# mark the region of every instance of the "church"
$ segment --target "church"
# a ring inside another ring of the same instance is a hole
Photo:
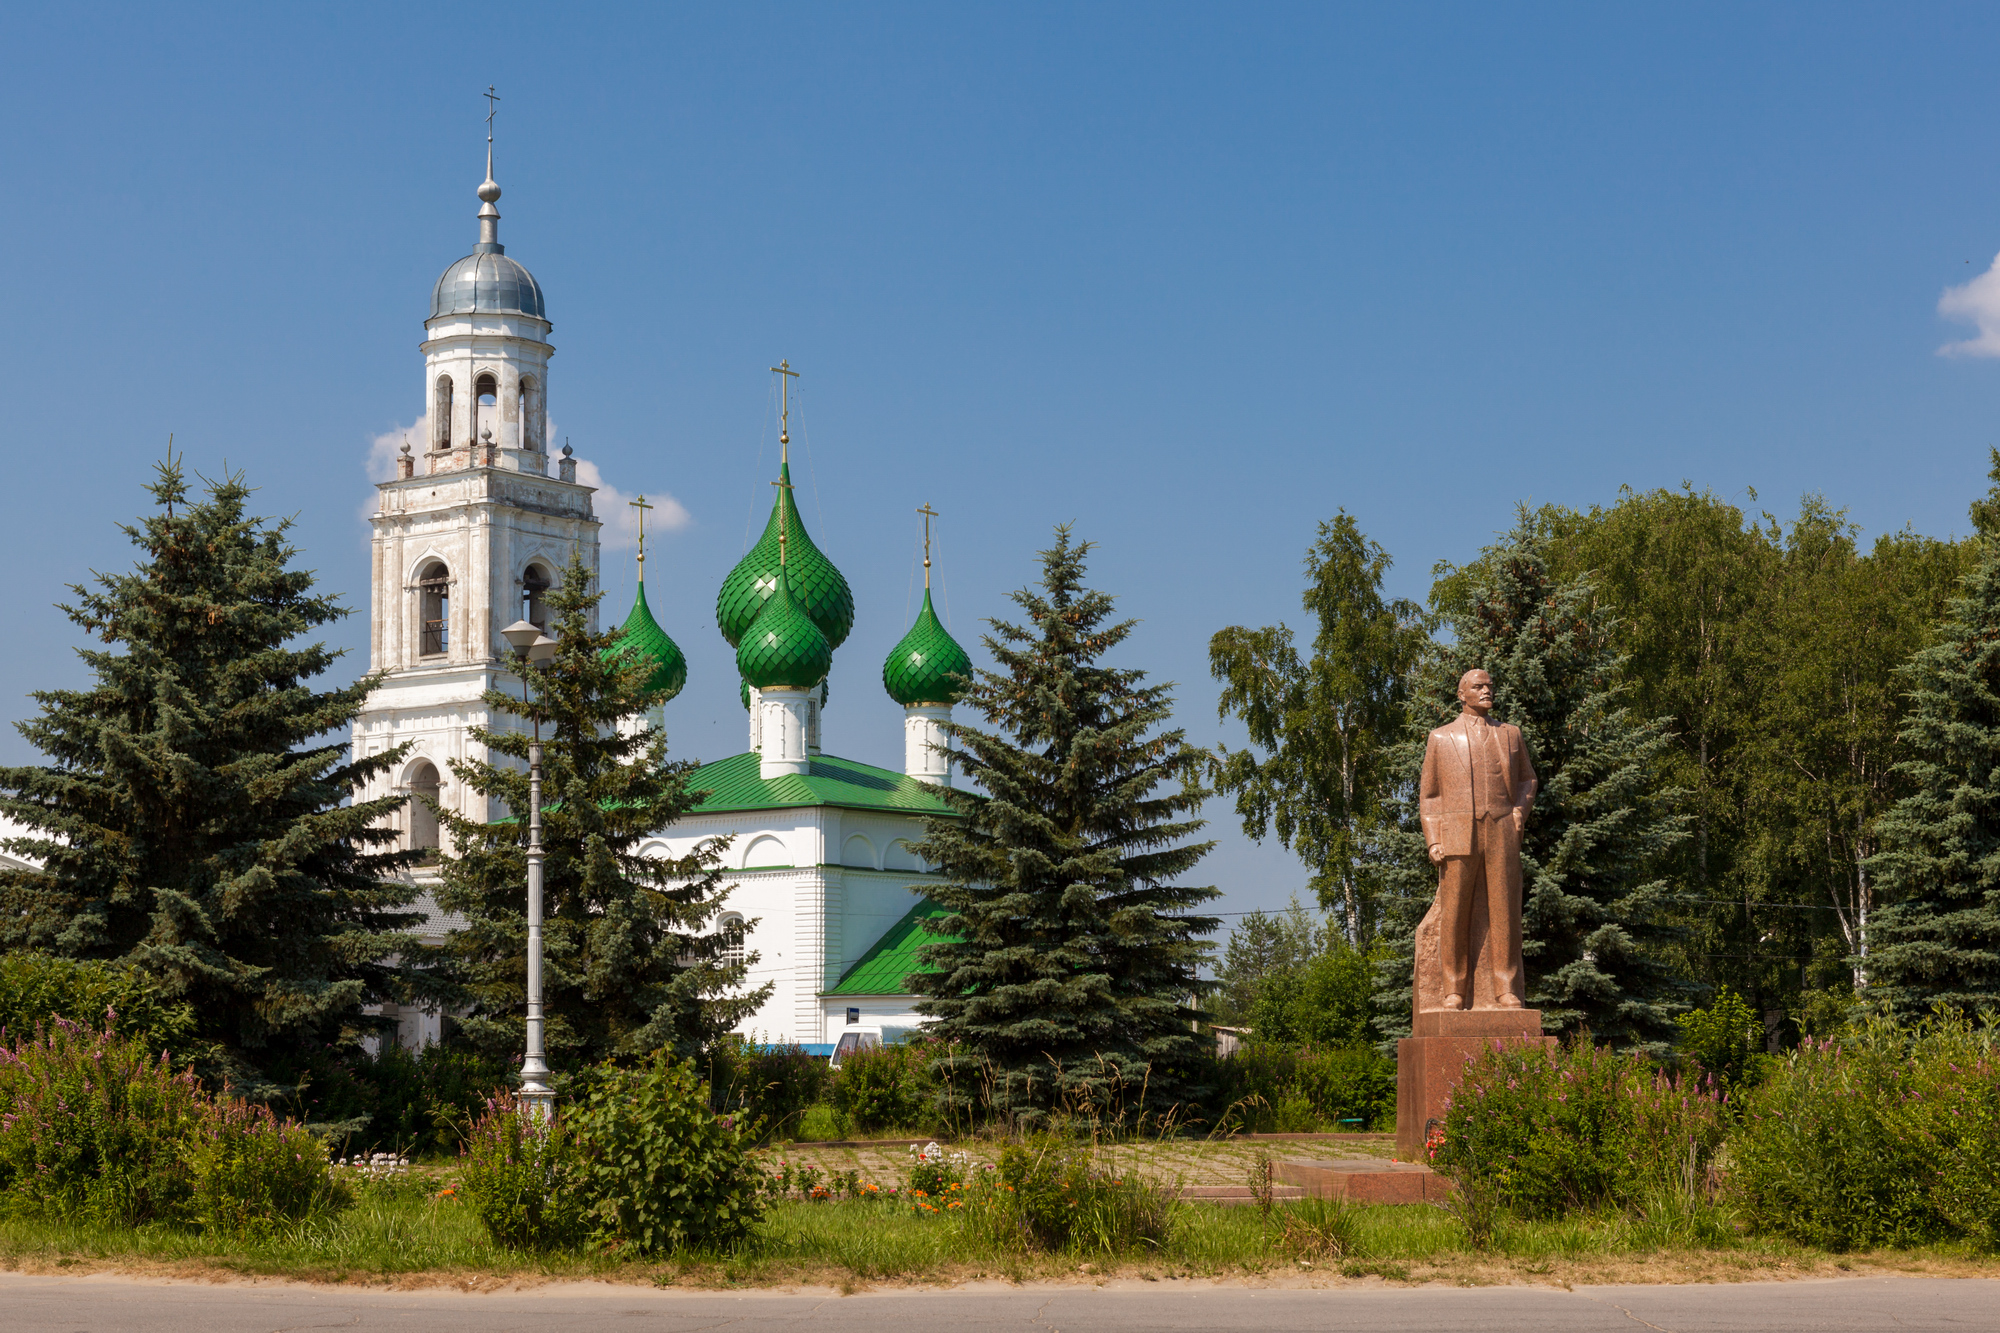
[[[883,666],[883,688],[905,708],[904,771],[894,772],[825,753],[821,740],[832,656],[853,628],[854,596],[837,566],[812,542],[791,495],[786,412],[774,506],[764,533],[725,580],[716,597],[716,627],[736,653],[739,697],[747,713],[747,750],[700,766],[692,782],[707,798],[681,822],[659,831],[644,853],[677,857],[708,837],[727,836],[728,909],[717,928],[743,923],[752,987],[771,983],[770,998],[740,1029],[760,1042],[834,1043],[844,1027],[919,1024],[903,980],[915,967],[923,920],[939,911],[922,893],[933,873],[913,853],[926,817],[951,813],[939,790],[953,781],[945,734],[956,678],[970,673],[970,661],[933,612],[927,542],[922,610]],[[479,243],[436,281],[421,347],[427,428],[420,453],[406,442],[372,515],[370,670],[382,677],[352,729],[357,757],[410,745],[402,766],[357,797],[406,794],[485,823],[510,812],[454,780],[451,762],[489,758],[472,729],[519,727],[521,720],[486,707],[487,690],[521,691],[501,628],[524,618],[546,629],[545,596],[573,555],[598,570],[600,520],[568,446],[552,461],[547,429],[553,330],[540,284],[501,244],[490,135],[486,178],[478,188]],[[646,604],[642,545],[638,588],[619,650],[644,654],[669,702],[634,725],[661,725],[689,680],[686,658]],[[422,800],[411,798],[400,815],[403,846],[436,854],[448,835]],[[439,876],[435,856],[413,874],[432,943],[462,925],[430,898]],[[409,1008],[397,1014],[401,1043],[418,1047],[441,1037],[443,1015]],[[728,682],[695,682],[696,688],[731,689]]]

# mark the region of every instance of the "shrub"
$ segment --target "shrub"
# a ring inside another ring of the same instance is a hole
[[[1720,988],[1710,1006],[1681,1015],[1675,1020],[1680,1032],[1675,1046],[1684,1061],[1730,1088],[1740,1085],[1752,1067],[1753,1041],[1762,1038],[1763,1026],[1753,1009],[1738,995],[1726,986]]]
[[[694,1062],[677,1062],[664,1052],[635,1071],[601,1066],[573,1118],[583,1148],[582,1179],[593,1236],[602,1244],[661,1255],[689,1247],[722,1248],[739,1243],[762,1214],[761,1175],[750,1159],[751,1134],[736,1116],[711,1111],[709,1086],[699,1080]]]
[[[1120,1253],[1134,1249],[1159,1249],[1167,1239],[1174,1202],[1173,1189],[1140,1176],[1119,1173],[1097,1164],[1088,1145],[1045,1132],[1002,1151],[999,1188],[1008,1197],[1004,1204],[1021,1239],[1031,1247],[1051,1251]]]
[[[796,1044],[757,1044],[732,1033],[719,1040],[707,1056],[707,1072],[713,1110],[755,1127],[760,1143],[796,1135],[808,1108],[826,1099],[833,1076],[825,1059],[809,1054]]]
[[[469,1123],[481,1113],[490,1095],[515,1084],[517,1068],[514,1061],[434,1043],[415,1052],[386,1041],[375,1056],[357,1045],[319,1044],[290,1050],[267,1065],[267,1077],[292,1089],[279,1104],[344,1148],[365,1153],[388,1149],[416,1153],[457,1149]]]
[[[164,1050],[183,1057],[189,1054],[196,1022],[191,1006],[169,1002],[150,978],[135,969],[110,963],[69,959],[29,950],[19,950],[0,955],[0,1040],[23,1038],[61,1018],[91,1028],[107,1027],[119,1036],[133,1038],[154,1054]]]
[[[343,1206],[347,1196],[331,1179],[323,1147],[294,1122],[280,1119],[265,1108],[207,1094],[191,1071],[174,1072],[165,1056],[154,1058],[142,1040],[59,1020],[47,1030],[0,1050],[0,1203],[10,1213],[130,1226],[154,1222],[251,1233]]]
[[[844,1056],[841,1068],[833,1074],[831,1095],[834,1106],[846,1116],[851,1132],[863,1132],[894,1128],[928,1128],[935,1119],[936,1086],[930,1071],[931,1056],[926,1044],[917,1042],[857,1051]]]
[[[539,1124],[527,1118],[514,1094],[501,1092],[488,1101],[484,1115],[471,1126],[461,1151],[460,1191],[496,1245],[518,1250],[567,1249],[583,1241],[585,1198],[580,1147],[568,1116],[558,1114]]]
[[[1321,1130],[1364,1129],[1393,1123],[1395,1100],[1395,1062],[1368,1047],[1321,1048],[1254,1041],[1243,1044],[1235,1055],[1215,1062],[1213,1115],[1233,1117],[1244,1129],[1256,1132],[1312,1132]]]
[[[1359,1222],[1353,1207],[1345,1199],[1307,1198],[1285,1205],[1279,1214],[1279,1246],[1291,1259],[1315,1261],[1350,1257],[1358,1253]]]
[[[1840,1042],[1807,1042],[1791,1054],[1743,1104],[1740,1130],[1732,1138],[1726,1188],[1753,1227],[1831,1249],[1914,1244],[1964,1236],[1990,1247],[2000,1245],[2000,1059],[1993,1032],[1954,1018],[1928,1021],[1912,1029],[1877,1020]]]
[[[1559,1216],[1572,1208],[1628,1204],[1654,1185],[1680,1180],[1688,1170],[1705,1171],[1723,1136],[1722,1097],[1709,1082],[1669,1076],[1638,1055],[1620,1055],[1590,1043],[1586,1037],[1563,1047],[1496,1042],[1469,1065],[1448,1103],[1440,1137],[1429,1150],[1433,1164],[1472,1194],[1491,1192],[1496,1203],[1526,1217]]]

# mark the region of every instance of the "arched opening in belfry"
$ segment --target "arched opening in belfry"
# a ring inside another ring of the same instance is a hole
[[[546,594],[553,583],[549,574],[540,564],[530,564],[523,577],[522,605],[522,617],[546,633],[548,622],[546,603]]]
[[[540,408],[540,386],[533,377],[523,375],[519,382],[518,404],[520,428],[520,447],[527,450],[540,451],[543,447]]]
[[[433,449],[440,451],[450,449],[455,390],[450,375],[442,375],[437,379],[432,423]]]
[[[496,377],[490,373],[481,373],[475,380],[475,397],[480,421],[476,421],[473,436],[475,445],[484,442],[484,432],[493,428],[497,420],[497,413],[486,410],[498,407],[498,385]]]
[[[408,783],[411,795],[408,803],[410,836],[409,845],[411,850],[436,850],[439,846],[439,822],[434,807],[425,803],[438,801],[441,787],[438,769],[426,759],[418,762],[411,771]]]
[[[420,654],[426,656],[443,655],[449,648],[450,576],[447,568],[442,562],[432,561],[424,567],[418,577],[419,607]]]

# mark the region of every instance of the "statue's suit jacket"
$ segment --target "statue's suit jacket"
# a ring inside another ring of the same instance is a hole
[[[1470,856],[1473,850],[1473,828],[1476,817],[1470,730],[1462,716],[1429,732],[1420,781],[1419,804],[1420,818],[1427,845],[1441,846],[1445,857]],[[1531,803],[1539,783],[1518,728],[1510,724],[1488,722],[1499,745],[1501,763],[1515,807]]]

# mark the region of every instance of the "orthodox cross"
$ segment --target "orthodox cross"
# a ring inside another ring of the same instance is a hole
[[[923,565],[925,574],[925,584],[927,591],[930,587],[931,573],[931,520],[940,515],[933,509],[927,504],[914,511],[925,516],[924,553]]]
[[[799,373],[789,369],[789,360],[781,360],[781,366],[770,368],[772,372],[781,375],[781,448],[789,444],[788,426],[788,379],[798,377]],[[781,462],[788,461],[788,456],[781,455]]]
[[[490,182],[493,178],[492,169],[493,120],[497,109],[498,96],[494,91],[494,85],[489,85],[488,90],[484,95],[489,102],[489,113],[486,119],[488,130],[487,140],[488,146],[487,178]]]
[[[643,585],[644,568],[645,514],[653,507],[642,493],[638,498],[627,503],[638,511],[638,581]]]
[[[794,488],[788,480],[782,477],[770,484],[781,489],[779,504],[779,540],[781,569],[785,566],[786,560],[787,526],[787,509],[785,492]]]

